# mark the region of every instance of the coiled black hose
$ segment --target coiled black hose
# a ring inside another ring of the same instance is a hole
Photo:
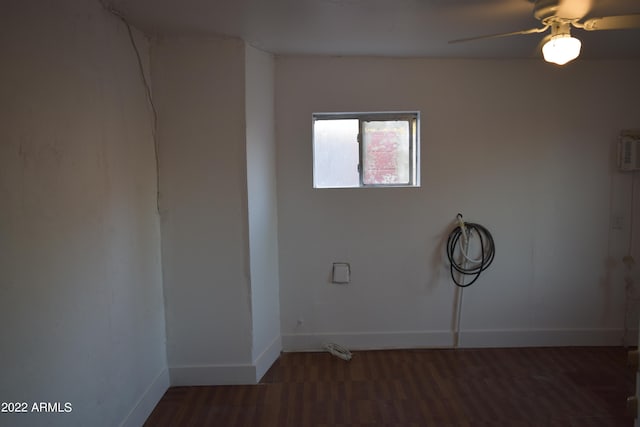
[[[475,234],[479,237],[481,257],[478,262],[474,263],[469,262],[463,258],[461,264],[455,261],[455,256],[456,248],[460,243],[460,239],[463,233],[461,227],[457,226],[449,235],[447,243],[447,256],[450,263],[450,273],[455,285],[463,288],[472,285],[480,276],[480,274],[490,266],[495,256],[495,246],[493,238],[491,234],[486,228],[479,224],[473,223],[465,223],[468,238]],[[458,281],[454,272],[457,272],[464,276],[475,276],[468,284],[463,281]],[[464,249],[460,248],[460,252],[463,253]],[[460,220],[463,216],[459,215]]]

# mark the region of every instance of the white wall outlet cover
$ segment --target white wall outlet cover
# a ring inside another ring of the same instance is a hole
[[[333,263],[332,276],[332,283],[343,284],[350,283],[350,263]]]

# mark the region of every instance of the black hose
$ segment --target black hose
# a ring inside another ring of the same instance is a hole
[[[479,237],[481,255],[480,262],[469,266],[463,267],[466,264],[463,258],[462,265],[456,262],[454,258],[457,244],[458,246],[462,232],[459,225],[450,233],[447,243],[447,256],[450,263],[450,273],[455,285],[463,288],[472,285],[480,276],[480,274],[490,266],[495,256],[495,246],[493,238],[491,234],[486,228],[479,224],[473,223],[464,223],[469,237],[474,233]],[[459,273],[464,276],[475,276],[469,283],[464,284],[456,279],[456,275],[454,271]]]

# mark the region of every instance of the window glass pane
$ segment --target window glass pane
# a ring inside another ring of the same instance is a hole
[[[409,184],[411,175],[410,164],[410,157],[409,121],[363,121],[363,161],[364,167],[363,184]]]
[[[314,120],[314,187],[359,187],[359,175],[357,167],[359,162],[359,149],[357,139],[359,130],[358,119],[337,119],[333,120]]]

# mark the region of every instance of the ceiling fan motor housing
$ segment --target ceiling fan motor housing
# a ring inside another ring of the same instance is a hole
[[[559,0],[535,0],[534,13],[535,18],[543,22],[548,19],[556,16],[559,8]]]
[[[549,24],[551,28],[551,37],[558,35],[570,35],[570,22],[565,21],[561,20],[552,20]]]
[[[583,0],[566,1],[558,0],[536,0],[534,6],[534,17],[546,25],[552,25],[556,22],[573,23],[584,17],[589,11],[591,2]]]

